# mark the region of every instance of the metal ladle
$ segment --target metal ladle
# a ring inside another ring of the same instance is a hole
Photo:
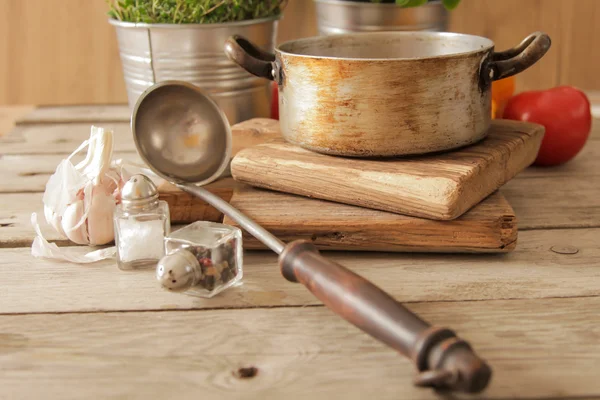
[[[459,390],[472,393],[482,391],[491,379],[491,368],[475,354],[467,342],[460,339],[450,329],[433,327],[405,308],[389,295],[365,279],[342,266],[323,257],[310,241],[296,241],[285,244],[251,219],[214,194],[200,187],[219,178],[227,168],[230,161],[232,134],[226,117],[213,100],[194,85],[177,81],[165,81],[148,88],[139,98],[132,114],[131,125],[136,146],[141,157],[155,173],[187,192],[200,198],[235,221],[243,228],[279,255],[279,263],[283,276],[289,281],[302,283],[321,301],[340,316],[412,360],[420,372],[415,379],[416,385]]]

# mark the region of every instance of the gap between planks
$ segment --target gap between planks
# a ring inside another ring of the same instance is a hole
[[[324,304],[292,304],[288,305],[272,305],[240,306],[208,307],[184,309],[160,309],[162,308],[138,310],[134,309],[130,310],[105,310],[71,311],[29,312],[5,313],[0,311],[0,317],[5,316],[51,315],[79,314],[83,315],[90,314],[116,314],[139,313],[187,312],[202,312],[217,311],[240,310],[268,310],[289,309],[320,308],[327,308]],[[418,301],[406,300],[402,301],[401,304],[419,305],[420,304],[438,304],[443,306],[444,304],[461,303],[505,301],[518,301],[533,300],[530,298],[508,297],[510,298],[488,299],[475,299]],[[577,295],[551,296],[539,298],[539,300],[581,299],[591,299],[600,297],[600,294],[596,295]]]

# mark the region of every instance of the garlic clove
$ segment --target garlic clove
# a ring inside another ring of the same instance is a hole
[[[89,244],[89,238],[87,230],[87,226],[84,222],[77,227],[77,225],[84,216],[84,204],[83,200],[77,200],[77,201],[69,205],[64,212],[61,223],[64,232],[68,239],[69,239],[77,244]]]
[[[93,245],[101,245],[106,244],[114,240],[114,232],[113,217],[115,206],[115,200],[112,195],[105,192],[106,188],[101,185],[94,187],[90,207],[87,218],[87,226],[89,237],[89,243]]]

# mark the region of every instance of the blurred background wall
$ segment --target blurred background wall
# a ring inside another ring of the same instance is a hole
[[[70,104],[93,103],[127,103],[114,29],[107,22],[105,0],[0,0],[0,105],[13,104]],[[562,84],[574,85],[587,90],[600,90],[600,0],[464,0],[451,15],[449,31],[482,35],[494,40],[498,50],[514,46],[530,33],[539,30],[547,32],[553,40],[553,46],[541,62],[517,77],[518,90],[545,88]],[[279,42],[317,34],[313,0],[290,0],[279,26]]]

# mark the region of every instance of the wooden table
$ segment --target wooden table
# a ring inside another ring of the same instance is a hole
[[[300,399],[365,399],[437,399],[435,392],[411,386],[412,364],[324,308],[303,286],[286,282],[279,274],[274,253],[246,252],[244,285],[207,300],[160,291],[151,272],[120,272],[113,261],[79,265],[35,259],[29,254],[33,233],[29,220],[32,211],[40,211],[44,185],[60,160],[89,135],[90,123],[115,127],[117,157],[136,158],[127,123],[129,112],[125,106],[38,108],[20,119],[16,127],[1,140],[0,221],[0,399],[40,398],[51,399],[89,398]],[[583,152],[572,162],[554,169],[529,168],[501,189],[518,214],[520,234],[516,251],[505,255],[448,255],[357,253],[328,253],[331,257],[374,282],[433,324],[451,327],[472,344],[494,369],[493,382],[481,398],[499,399],[514,398],[600,398],[600,132],[596,131]],[[27,108],[0,109],[3,128]]]

